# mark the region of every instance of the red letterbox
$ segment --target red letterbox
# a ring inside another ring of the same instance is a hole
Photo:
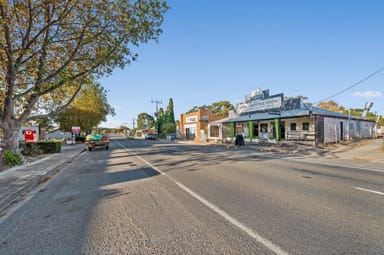
[[[36,132],[35,130],[27,129],[23,131],[24,137],[25,142],[32,142],[36,141]]]

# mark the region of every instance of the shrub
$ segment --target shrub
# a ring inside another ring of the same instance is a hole
[[[9,150],[5,150],[3,154],[3,158],[2,161],[3,165],[9,167],[22,164],[23,160],[21,155],[15,152]]]
[[[35,156],[48,153],[59,153],[61,150],[61,141],[55,140],[49,140],[47,141],[41,141],[33,143],[22,143],[21,146],[23,155],[30,156]]]
[[[43,151],[39,149],[39,148],[36,143],[22,143],[21,145],[20,143],[22,153],[24,156],[28,156],[32,157],[43,154]]]
[[[76,136],[75,139],[76,142],[79,143],[84,143],[86,139],[86,137],[84,136]]]
[[[37,147],[45,153],[59,153],[61,150],[61,141],[53,140],[49,140],[47,141],[40,141],[36,143]]]

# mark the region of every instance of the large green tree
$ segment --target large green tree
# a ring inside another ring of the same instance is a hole
[[[213,114],[224,117],[228,117],[229,111],[234,109],[234,106],[228,101],[218,101],[220,102],[215,102],[210,105],[195,106],[186,113],[188,113],[200,110],[211,110]]]
[[[228,115],[229,111],[234,109],[234,106],[228,101],[220,101],[215,103],[214,102],[211,106],[211,109],[213,113],[213,114],[224,117],[228,117]]]
[[[105,121],[108,114],[114,115],[114,110],[109,104],[107,100],[107,91],[99,84],[95,84],[91,83],[84,86],[80,91],[72,104],[55,118],[55,122],[59,123],[61,129],[67,131],[71,131],[71,126],[78,126],[82,129],[80,130],[90,133],[93,127],[97,126],[100,122]]]
[[[164,15],[169,8],[163,0],[70,0],[52,1],[30,0],[1,0],[0,5],[0,127],[4,132],[4,141],[8,149],[16,150],[18,131],[21,125],[28,120],[41,118],[56,115],[67,107],[74,99],[85,79],[90,75],[99,76],[109,73],[116,67],[122,68],[138,57],[131,49],[152,40],[157,41],[162,31],[161,27]]]
[[[146,123],[147,124],[146,129],[148,129],[154,127],[155,127],[155,120],[153,116],[148,114],[149,113],[141,113],[138,115],[137,122],[137,127],[140,131],[140,129],[144,129],[144,123]]]

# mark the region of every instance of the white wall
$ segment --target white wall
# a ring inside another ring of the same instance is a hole
[[[296,123],[296,130],[297,132],[310,133],[314,133],[315,131],[315,123],[314,118],[306,117],[302,117],[300,118],[286,119],[282,120],[285,122],[285,134],[286,140],[288,137],[288,132],[293,132],[289,129],[291,128],[291,123]],[[309,130],[303,130],[302,125],[303,127],[303,123],[307,123],[305,122],[309,123]]]

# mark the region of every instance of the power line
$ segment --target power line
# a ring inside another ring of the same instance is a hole
[[[321,100],[314,104],[317,104],[324,101],[328,100],[343,93],[348,90],[359,85],[365,81],[369,79],[379,73],[384,70],[384,67],[383,67],[372,73],[366,77],[350,86],[340,91],[333,95],[328,97]]]

